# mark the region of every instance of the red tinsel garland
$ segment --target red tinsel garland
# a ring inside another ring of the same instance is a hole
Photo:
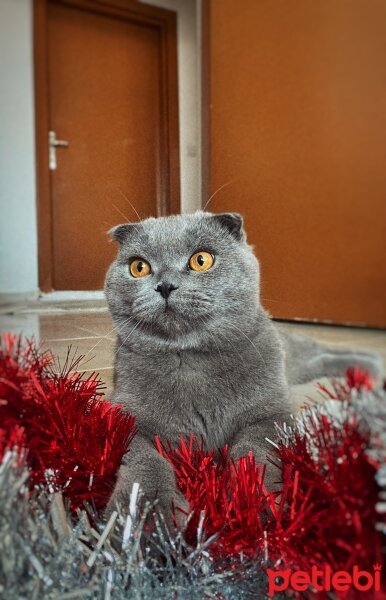
[[[179,487],[188,500],[194,516],[188,527],[188,535],[193,540],[201,511],[205,511],[203,527],[207,537],[217,533],[217,539],[211,547],[212,553],[233,558],[242,553],[248,557],[266,556],[271,562],[310,572],[313,565],[321,569],[328,565],[333,571],[350,570],[355,564],[371,572],[374,564],[383,562],[381,535],[375,528],[378,517],[375,507],[379,490],[374,476],[377,467],[366,453],[370,439],[370,432],[347,407],[347,400],[352,390],[371,389],[371,378],[357,368],[348,370],[345,382],[333,381],[332,390],[324,390],[329,397],[342,401],[342,416],[337,422],[329,413],[310,409],[304,424],[305,433],[292,432],[287,442],[281,441],[275,451],[275,459],[282,467],[282,488],[279,496],[264,488],[264,471],[261,465],[256,465],[252,454],[235,462],[229,460],[227,447],[220,452],[220,459],[215,463],[213,451],[207,452],[193,435],[187,442],[182,438],[177,449],[156,439],[156,447],[173,465]],[[336,596],[347,598],[346,594]]]
[[[253,456],[243,457],[235,465],[228,457],[228,447],[223,447],[216,462],[214,458],[214,451],[205,451],[202,444],[192,434],[188,442],[181,438],[179,447],[173,449],[170,443],[162,444],[160,437],[156,438],[156,448],[173,466],[180,491],[185,495],[193,512],[193,517],[188,524],[186,535],[193,542],[197,532],[201,511],[205,511],[203,527],[207,537],[218,533],[217,542],[212,546],[212,550],[231,556],[241,552],[248,556],[254,557],[261,551],[266,523],[267,512],[275,509],[275,494],[268,492],[264,486],[264,467],[256,464]]]
[[[84,501],[93,502],[97,509],[105,507],[115,481],[117,469],[135,433],[134,418],[106,401],[100,393],[101,382],[95,374],[85,379],[75,371],[80,359],[64,367],[60,372],[56,372],[53,357],[48,353],[39,354],[34,343],[28,340],[24,347],[19,336],[3,335],[0,351],[0,459],[5,449],[16,445],[27,448],[31,485],[49,482],[57,489],[62,489],[74,509],[82,505]]]
[[[307,408],[303,420],[304,433],[283,430],[273,459],[281,466],[283,484],[280,494],[269,491],[264,485],[265,466],[256,464],[252,454],[235,462],[230,460],[227,446],[217,452],[205,451],[202,444],[192,435],[188,441],[182,438],[177,449],[157,438],[155,442],[157,449],[173,466],[180,490],[185,494],[193,513],[186,532],[188,539],[194,540],[202,511],[204,516],[202,527],[206,537],[217,535],[211,547],[212,554],[232,559],[241,554],[251,558],[266,556],[272,564],[290,565],[294,569],[310,570],[313,565],[322,568],[328,564],[334,571],[351,569],[354,564],[370,571],[376,562],[382,562],[381,537],[375,526],[377,518],[375,507],[379,490],[374,477],[377,466],[367,455],[370,433],[350,408],[351,390],[371,389],[372,383],[369,375],[354,368],[348,372],[345,383],[335,380],[331,389],[321,388],[328,397],[341,401],[341,416],[335,420],[328,411]],[[106,401],[100,393],[100,383],[95,374],[85,380],[75,371],[79,360],[56,372],[53,358],[48,352],[40,355],[32,341],[23,346],[20,338],[6,334],[0,347],[0,459],[6,448],[17,446],[27,449],[32,485],[47,482],[62,490],[75,509],[85,501],[93,502],[98,509],[105,506],[115,481],[117,469],[135,433],[134,418]]]
[[[341,429],[325,416],[319,420],[310,421],[308,434],[312,439],[312,448],[306,436],[294,432],[289,446],[281,442],[276,453],[282,465],[283,482],[280,497],[264,488],[264,468],[260,465],[256,465],[252,454],[233,463],[227,459],[227,448],[223,449],[220,460],[215,464],[213,451],[205,452],[201,444],[192,435],[188,443],[182,438],[179,447],[175,449],[156,440],[157,448],[173,465],[179,487],[188,500],[194,516],[188,527],[188,535],[193,540],[200,512],[205,511],[203,527],[207,536],[219,534],[211,550],[233,558],[241,552],[251,558],[263,552],[273,561],[281,560],[300,569],[310,569],[312,565],[322,566],[328,563],[334,570],[349,569],[356,563],[369,568],[376,562],[381,561],[380,535],[375,528],[377,517],[375,506],[378,490],[374,477],[375,469],[365,453],[368,441],[368,432],[361,430],[355,417],[348,417]]]

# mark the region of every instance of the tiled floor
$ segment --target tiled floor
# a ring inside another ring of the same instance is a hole
[[[70,347],[70,355],[83,355],[79,368],[88,376],[93,370],[99,372],[101,378],[106,385],[105,393],[108,398],[112,393],[113,353],[115,336],[114,327],[109,314],[100,304],[94,312],[88,305],[87,310],[62,307],[42,309],[26,309],[0,314],[0,332],[8,331],[22,334],[28,337],[34,336],[44,349],[49,349],[63,365]],[[382,354],[386,365],[386,332],[375,330],[281,322],[278,327],[287,330],[309,335],[323,342],[349,348],[363,348],[377,351]],[[310,397],[318,399],[319,395],[313,384],[296,388],[293,392],[293,398],[296,405],[300,405]]]
[[[63,364],[69,352],[71,357],[83,355],[77,370],[84,371],[86,377],[96,370],[99,374],[102,380],[106,385],[105,396],[110,396],[112,391],[113,359],[113,352],[115,340],[114,326],[107,310],[87,311],[69,309],[56,313],[51,309],[47,312],[22,312],[14,314],[0,314],[0,332],[9,331],[15,333],[21,333],[27,337],[34,337],[43,349],[48,349],[57,357],[59,364]]]

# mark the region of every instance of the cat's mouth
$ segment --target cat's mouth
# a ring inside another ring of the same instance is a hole
[[[157,296],[134,302],[130,309],[131,314],[146,327],[152,328],[160,332],[164,335],[169,335],[173,336],[177,334],[191,332],[198,329],[211,318],[213,318],[213,304],[207,300],[205,301],[196,297],[183,297],[171,294],[168,298],[161,298],[157,293]]]
[[[168,313],[175,312],[174,310],[173,312],[173,307],[171,307],[169,302],[167,301],[169,300],[165,300],[165,302],[163,310],[166,314],[167,311]]]

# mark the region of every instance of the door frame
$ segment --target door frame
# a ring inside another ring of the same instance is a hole
[[[43,292],[53,291],[53,241],[51,183],[51,176],[48,166],[49,96],[48,67],[48,3],[55,3],[107,16],[114,16],[130,22],[147,26],[157,30],[160,38],[160,158],[157,175],[158,183],[157,211],[160,216],[180,212],[180,181],[178,103],[177,44],[177,22],[176,13],[165,9],[143,4],[134,0],[33,0],[34,42],[35,127],[36,137],[36,179],[38,230],[38,247],[39,287]]]
[[[210,0],[201,0],[201,19],[200,23],[201,31],[201,151],[202,155],[201,160],[201,205],[202,209],[207,206],[211,193],[211,183],[210,179],[211,171],[211,148],[210,144],[211,122],[211,91],[210,36]]]

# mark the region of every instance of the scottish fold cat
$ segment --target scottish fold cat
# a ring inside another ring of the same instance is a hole
[[[274,423],[288,421],[290,415],[289,386],[324,376],[342,375],[347,367],[356,364],[380,375],[382,367],[378,356],[368,353],[333,350],[305,337],[281,334],[259,302],[259,263],[246,239],[242,217],[235,213],[217,214],[198,212],[193,214],[147,219],[138,223],[118,225],[110,231],[112,238],[119,243],[119,251],[106,276],[105,291],[109,308],[118,333],[115,361],[115,383],[114,400],[136,416],[139,431],[122,464],[109,505],[110,510],[116,501],[127,506],[133,483],[138,482],[149,499],[158,498],[161,509],[169,516],[171,497],[184,508],[185,502],[178,492],[172,468],[155,450],[152,443],[156,434],[177,444],[181,434],[187,436],[192,432],[203,439],[207,448],[219,448],[228,443],[235,459],[252,450],[258,462],[266,462],[270,447],[265,438],[274,438]],[[279,475],[268,467],[266,484],[275,485]]]

